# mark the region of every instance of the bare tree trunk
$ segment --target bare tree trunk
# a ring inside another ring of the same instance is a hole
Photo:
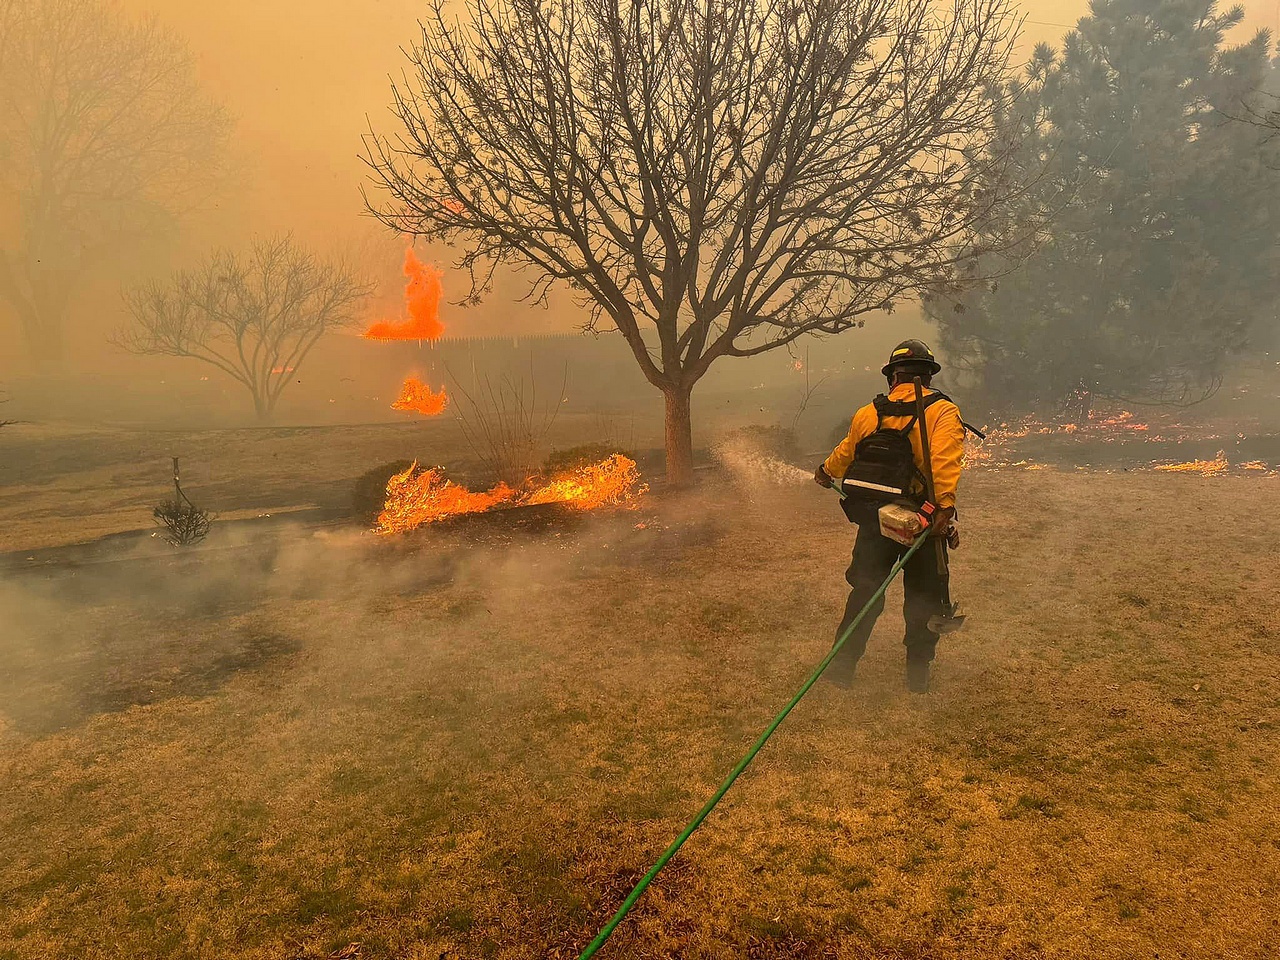
[[[664,388],[665,406],[665,443],[667,478],[672,487],[689,487],[693,480],[693,455],[691,421],[691,388],[682,386]]]
[[[259,424],[266,425],[272,421],[273,417],[273,409],[274,405],[268,397],[262,394],[260,390],[255,390],[253,394],[256,418]]]
[[[28,354],[38,370],[47,371],[53,369],[64,358],[64,317],[67,297],[49,294],[42,296],[40,288],[24,291],[16,280],[16,272],[5,259],[0,259],[0,300],[7,300],[19,317]]]

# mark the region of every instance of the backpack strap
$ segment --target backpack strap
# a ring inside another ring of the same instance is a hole
[[[873,401],[877,415],[877,429],[881,429],[884,416],[912,416],[912,421],[902,433],[906,435],[915,424],[918,417],[918,411],[914,401],[891,401],[884,393],[875,397]],[[940,391],[935,390],[923,399],[925,410],[935,402],[945,400],[954,404],[952,398]],[[964,430],[980,439],[986,439],[986,434],[962,419],[961,423]]]
[[[879,394],[874,397],[872,403],[877,416],[877,430],[881,428],[883,419],[887,414],[887,408],[892,404],[885,394]]]
[[[898,430],[894,431],[905,437],[909,435],[916,425],[919,418],[919,408],[915,401],[891,401],[884,393],[875,397],[873,402],[877,415],[877,429],[883,429],[883,418],[887,416],[905,416],[911,418],[906,426]],[[935,391],[923,398],[923,406],[926,411],[935,402],[943,400],[954,403],[951,398],[939,391]]]

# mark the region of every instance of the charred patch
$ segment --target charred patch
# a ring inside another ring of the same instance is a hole
[[[4,710],[16,729],[28,735],[41,736],[83,724],[96,716],[155,704],[177,697],[205,697],[214,694],[239,673],[267,671],[290,660],[302,649],[298,640],[247,624],[227,631],[190,631],[177,622],[157,640],[153,630],[112,631],[100,637],[64,646],[61,656],[19,675]]]

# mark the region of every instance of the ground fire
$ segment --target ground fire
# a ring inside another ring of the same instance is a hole
[[[504,484],[500,484],[486,493],[473,492],[446,479],[439,468],[420,470],[416,461],[410,468],[391,477],[388,483],[386,501],[377,521],[377,532],[387,534],[411,530],[424,523],[433,522],[456,516],[487,511],[498,504],[511,501],[516,491]]]
[[[1154,469],[1163,472],[1197,473],[1206,476],[1215,476],[1226,473],[1231,466],[1224,452],[1220,450],[1213,460],[1193,460],[1188,462],[1156,465]]]
[[[404,382],[400,395],[391,405],[391,409],[415,412],[425,416],[435,416],[441,414],[447,408],[449,400],[447,393],[443,387],[437,392],[415,377],[408,377]]]
[[[620,454],[616,454],[598,463],[561,473],[534,489],[523,502],[530,504],[565,503],[583,511],[606,506],[633,506],[647,490],[647,485],[641,484],[637,467],[634,461]]]
[[[437,269],[418,260],[413,250],[410,246],[405,252],[404,273],[407,279],[405,296],[406,318],[398,322],[382,321],[373,324],[364,334],[365,338],[377,340],[399,340],[436,341],[442,335],[444,328],[438,317],[440,300],[442,296],[442,273]]]
[[[964,464],[971,468],[1002,468],[1045,469],[1047,462],[1061,462],[1075,456],[1088,456],[1087,451],[1098,452],[1100,443],[1111,447],[1116,458],[1122,457],[1121,449],[1133,450],[1137,455],[1126,469],[1137,467],[1163,472],[1196,474],[1209,477],[1224,476],[1236,470],[1271,476],[1280,474],[1271,462],[1264,460],[1232,462],[1223,449],[1210,459],[1194,459],[1183,462],[1147,455],[1145,463],[1139,447],[1126,445],[1139,444],[1151,449],[1230,439],[1202,426],[1189,425],[1172,416],[1157,416],[1151,423],[1139,421],[1128,410],[1110,414],[1092,410],[1083,422],[1046,422],[1031,416],[986,429],[986,439],[966,438]],[[1236,434],[1236,442],[1245,441],[1244,434]],[[1042,439],[1056,446],[1039,444]]]
[[[641,481],[635,461],[616,453],[603,461],[560,473],[549,479],[533,479],[517,490],[501,483],[487,492],[474,492],[445,478],[440,468],[421,470],[416,462],[408,469],[393,476],[388,483],[386,501],[377,521],[377,533],[388,534],[409,531],[421,525],[463,515],[485,512],[495,508],[560,503],[582,510],[592,510],[604,507],[634,508],[649,488]]]

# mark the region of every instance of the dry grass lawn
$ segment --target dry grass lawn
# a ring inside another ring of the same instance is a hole
[[[719,485],[682,500],[653,500],[642,512],[513,531],[492,520],[394,540],[302,529],[178,558],[100,564],[59,576],[13,575],[0,585],[0,957],[16,960],[178,957],[256,960],[329,957],[355,942],[362,958],[573,958],[825,652],[845,593],[842,575],[853,534],[828,494],[811,486],[758,491],[745,501]],[[933,693],[923,699],[903,692],[897,589],[852,691],[816,687],[600,954],[620,958],[1259,958],[1276,956],[1280,933],[1280,608],[1276,569],[1278,479],[1049,471],[976,473],[966,480],[955,588],[971,616],[966,629],[942,642]]]

